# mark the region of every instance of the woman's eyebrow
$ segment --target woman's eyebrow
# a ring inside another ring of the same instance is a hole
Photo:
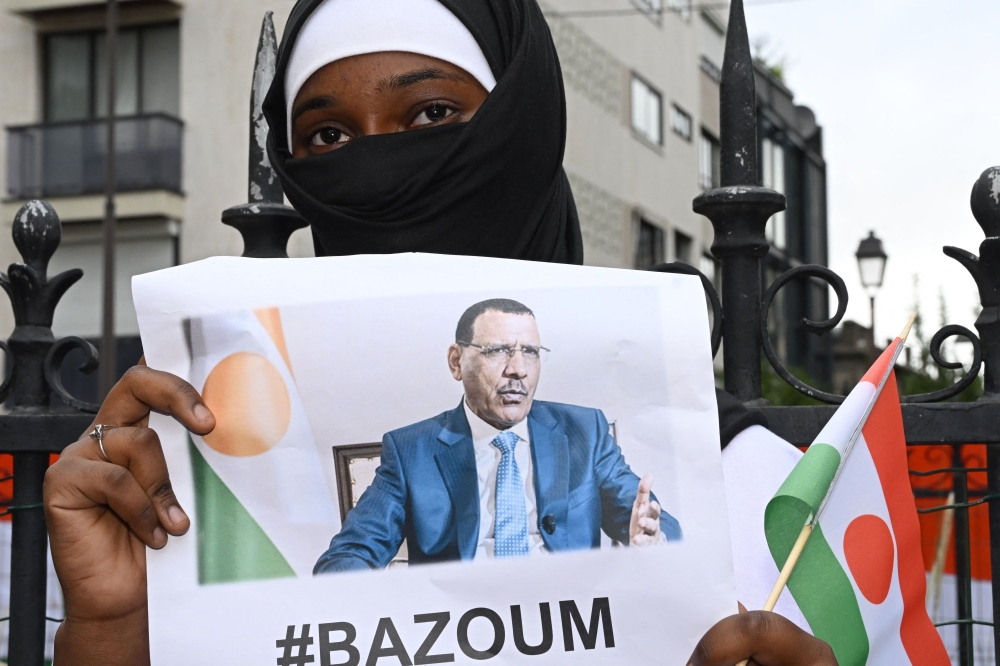
[[[292,125],[303,114],[310,111],[326,109],[334,107],[339,104],[338,100],[332,96],[318,96],[310,99],[304,102],[294,109],[292,116]]]
[[[451,73],[432,67],[389,76],[379,81],[376,88],[380,93],[395,92],[418,83],[429,80],[449,80],[461,82],[466,82],[467,78],[456,73]]]

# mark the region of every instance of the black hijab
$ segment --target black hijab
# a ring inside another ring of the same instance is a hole
[[[317,256],[416,251],[582,264],[583,257],[581,233],[571,190],[562,166],[566,129],[565,98],[561,72],[552,38],[536,0],[438,0],[462,21],[477,41],[498,83],[470,122],[355,139],[337,150],[294,160],[286,143],[285,76],[293,45],[308,17],[325,0],[299,0],[288,19],[279,53],[276,76],[263,106],[270,128],[267,151],[291,204],[311,223]]]

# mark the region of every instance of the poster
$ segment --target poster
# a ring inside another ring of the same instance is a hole
[[[215,432],[193,437],[169,417],[154,415],[178,498],[192,518],[192,530],[147,557],[152,663],[256,663],[384,666],[465,662],[524,663],[544,654],[547,663],[684,662],[704,631],[736,608],[705,300],[699,280],[693,277],[492,259],[411,254],[294,260],[212,259],[134,278],[133,289],[147,363],[191,381],[218,417]]]

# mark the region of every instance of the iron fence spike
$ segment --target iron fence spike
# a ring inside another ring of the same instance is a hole
[[[51,405],[51,392],[42,371],[45,358],[54,341],[51,327],[55,309],[66,290],[82,277],[82,270],[72,269],[51,277],[47,276],[49,260],[57,250],[61,239],[61,223],[55,210],[47,202],[28,201],[16,214],[11,230],[14,242],[25,263],[13,263],[0,282],[10,298],[16,326],[3,349],[7,368],[0,389],[0,397],[12,396],[12,405],[7,420],[27,414],[48,418],[56,416]],[[23,452],[13,452],[13,495],[6,513],[11,516],[10,602],[8,658],[12,665],[42,664],[44,658],[45,638],[47,535],[42,506],[44,477],[49,464],[49,453],[29,449]],[[32,438],[29,434],[20,431],[19,438]]]
[[[779,193],[759,186],[758,170],[756,85],[753,62],[742,0],[732,0],[720,85],[720,111],[721,187],[705,192],[693,201],[693,210],[711,219],[715,233],[712,252],[722,265],[723,348],[725,385],[727,391],[743,402],[755,406],[762,403],[761,378],[761,339],[759,327],[761,304],[761,260],[768,252],[769,246],[765,231],[768,218],[786,207],[785,197]]]
[[[756,91],[753,62],[742,0],[734,0],[731,4],[720,86],[720,104],[721,186],[749,185],[754,186],[759,184],[757,172],[757,132]]]
[[[264,16],[255,61],[251,100],[250,123],[249,178],[248,199],[249,203],[284,203],[283,190],[269,159],[266,146],[269,129],[263,111],[263,103],[275,75],[277,60],[277,40],[271,11],[267,11]]]
[[[283,189],[269,159],[267,148],[269,128],[263,113],[263,103],[275,75],[278,46],[271,12],[266,12],[263,20],[256,58],[251,96],[249,182],[248,203],[230,208],[223,212],[222,222],[239,230],[244,242],[243,257],[268,258],[287,258],[287,244],[292,232],[307,226],[307,222],[291,207],[284,205]]]

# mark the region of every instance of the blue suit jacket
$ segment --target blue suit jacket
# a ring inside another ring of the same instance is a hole
[[[381,462],[375,478],[315,566],[315,573],[386,567],[399,550],[403,539],[407,539],[409,562],[415,564],[474,558],[478,544],[480,511],[477,470],[470,427],[461,404],[455,409],[383,436]],[[620,543],[628,543],[631,512],[639,483],[610,434],[609,424],[600,410],[535,400],[528,417],[540,533],[548,551],[599,548],[601,530]],[[679,540],[682,534],[677,520],[665,512],[661,512],[661,528],[668,540]]]

